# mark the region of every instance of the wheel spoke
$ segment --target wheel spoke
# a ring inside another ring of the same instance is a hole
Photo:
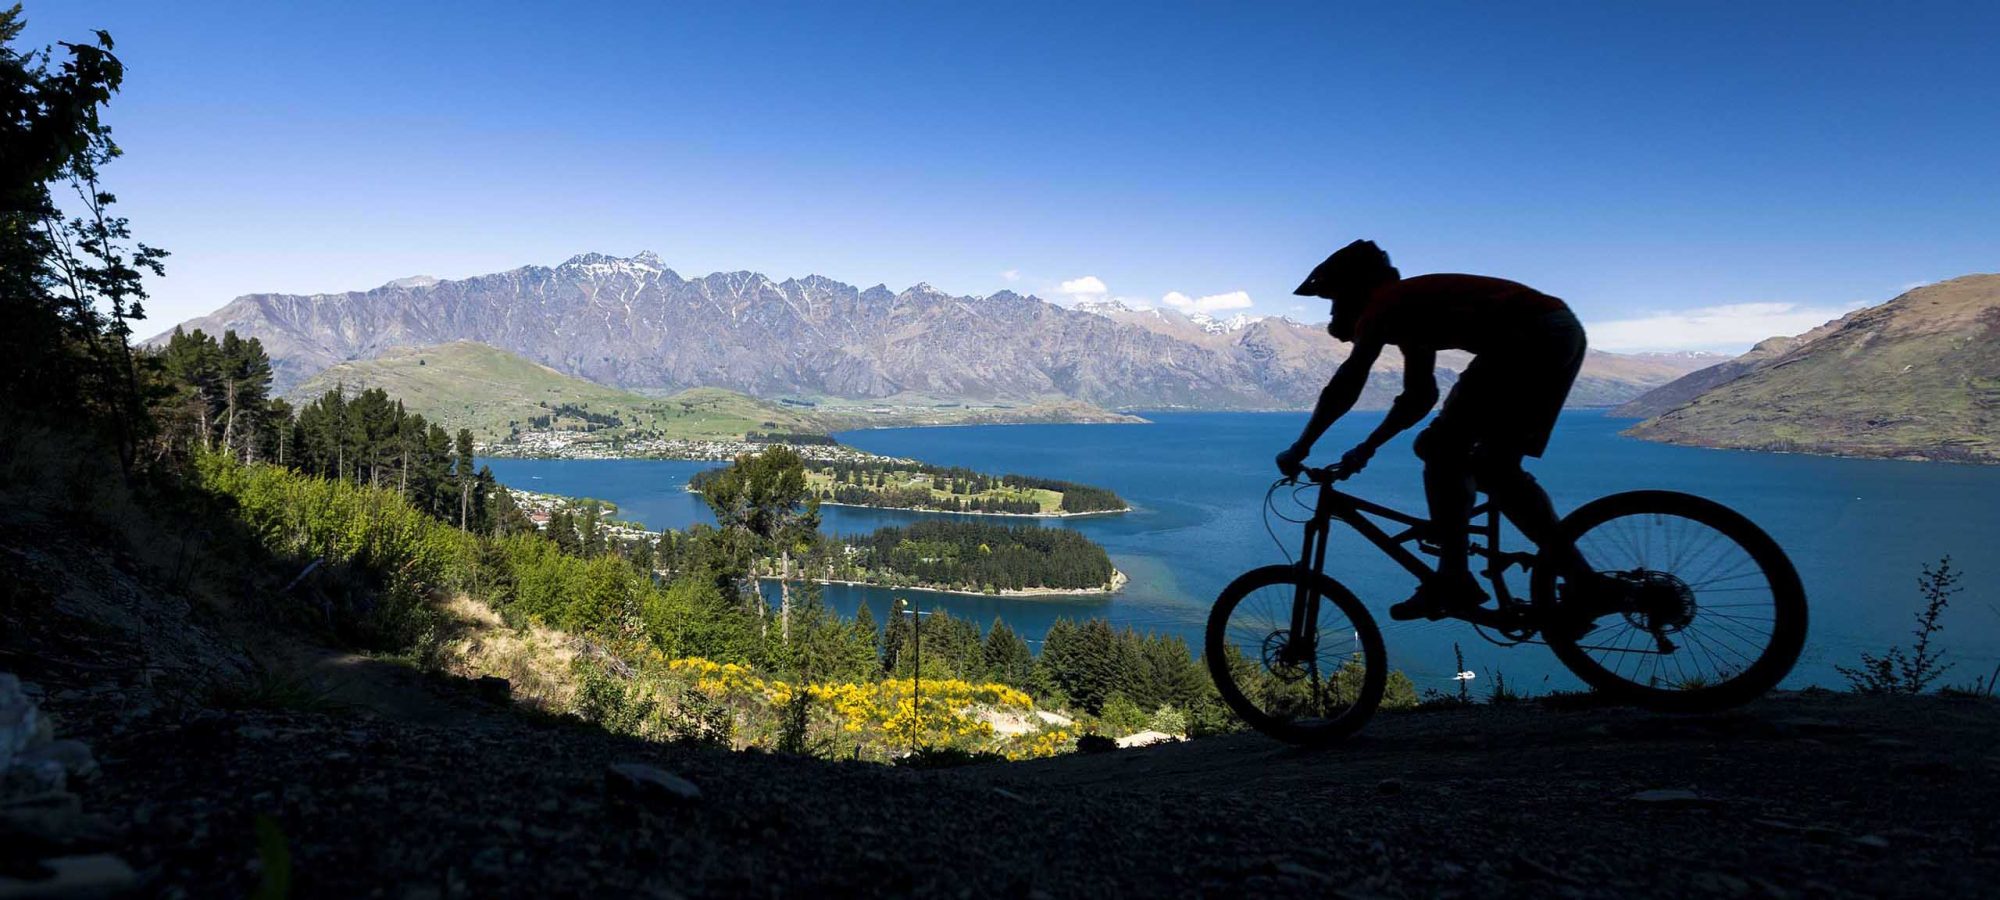
[[[1233,694],[1229,700],[1252,723],[1278,736],[1304,740],[1309,734],[1349,729],[1370,711],[1358,708],[1369,667],[1382,665],[1379,658],[1370,660],[1356,625],[1334,598],[1316,591],[1316,631],[1310,636],[1291,633],[1292,614],[1298,595],[1298,584],[1288,579],[1260,585],[1233,599],[1223,598],[1230,606],[1217,612],[1226,617],[1221,623],[1211,622],[1212,632],[1242,657],[1226,667]]]
[[[1608,512],[1576,529],[1575,545],[1595,570],[1616,577],[1627,586],[1625,600],[1613,612],[1600,615],[1587,632],[1564,643],[1552,639],[1564,661],[1591,680],[1669,694],[1717,689],[1747,672],[1784,643],[1791,605],[1762,551],[1745,539],[1739,526],[1708,515],[1697,501],[1669,496],[1656,501],[1633,499],[1626,504],[1636,511]]]

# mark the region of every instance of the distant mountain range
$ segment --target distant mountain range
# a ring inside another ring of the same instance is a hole
[[[1918,288],[1879,305],[1859,310],[1798,336],[1767,340],[1739,358],[1689,374],[1616,409],[1612,413],[1647,417],[1626,433],[1651,440],[1702,446],[1791,451],[1841,455],[2000,462],[2000,275],[1969,275]]]
[[[373,358],[393,348],[476,340],[598,384],[651,392],[718,386],[762,397],[885,399],[913,397],[984,401],[1077,401],[1105,408],[1296,409],[1310,404],[1348,349],[1319,328],[1278,317],[1213,319],[1104,303],[1073,309],[1007,291],[984,297],[950,296],[923,283],[896,293],[881,285],[861,289],[819,276],[780,281],[743,271],[685,279],[648,252],[626,259],[589,252],[555,267],[531,266],[466,279],[403,278],[369,291],[311,295],[250,294],[182,327],[257,336],[273,359],[278,387],[285,390],[336,364]],[[1576,406],[1607,406],[1627,401],[1710,362],[1697,356],[1591,354],[1571,401]],[[1400,359],[1381,361],[1362,405],[1380,408],[1399,390]],[[1440,359],[1446,381],[1466,362],[1462,356]]]

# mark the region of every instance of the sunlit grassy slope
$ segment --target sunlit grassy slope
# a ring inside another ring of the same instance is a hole
[[[1628,433],[1644,438],[1695,445],[1856,455],[2000,462],[2000,275],[1973,275],[1921,287],[1884,304],[1849,315],[1829,333],[1791,351],[1772,364],[1702,393],[1688,404],[1634,426]]]
[[[423,348],[398,348],[373,359],[343,363],[314,376],[292,393],[295,401],[309,400],[340,384],[350,391],[379,387],[414,411],[453,430],[467,427],[483,442],[505,438],[513,429],[530,430],[533,417],[555,415],[557,424],[580,427],[586,420],[574,412],[616,417],[622,424],[604,427],[607,433],[644,431],[666,438],[739,438],[749,431],[823,432],[815,417],[727,390],[699,387],[666,397],[650,397],[580,379],[485,344],[463,341]]]
[[[1062,511],[1063,492],[1042,488],[1019,488],[997,484],[988,490],[966,494],[954,494],[939,488],[936,476],[922,472],[898,469],[893,469],[887,473],[886,486],[897,490],[926,492],[934,503],[953,501],[1022,501],[1036,503],[1040,514],[1051,515]],[[829,469],[809,468],[806,475],[808,485],[814,492],[835,490],[840,486]]]

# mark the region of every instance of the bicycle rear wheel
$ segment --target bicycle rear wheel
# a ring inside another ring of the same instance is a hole
[[[1744,703],[1775,687],[1790,671],[1802,650],[1807,628],[1807,607],[1802,583],[1784,551],[1755,524],[1729,508],[1703,498],[1669,491],[1639,491],[1612,495],[1587,503],[1562,521],[1563,532],[1598,574],[1622,596],[1616,602],[1574,594],[1550,564],[1535,566],[1530,595],[1554,627],[1544,629],[1544,637],[1558,658],[1583,681],[1617,700],[1664,711],[1712,711]]]
[[[1221,698],[1239,717],[1263,733],[1290,743],[1324,747],[1351,734],[1363,725],[1381,701],[1387,674],[1386,655],[1379,630],[1367,611],[1348,589],[1325,575],[1280,565],[1250,570],[1224,588],[1212,610],[1206,632],[1204,654]],[[1317,622],[1308,636],[1293,633],[1292,611],[1302,584],[1316,594]]]

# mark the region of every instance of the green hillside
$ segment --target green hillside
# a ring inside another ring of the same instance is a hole
[[[351,392],[365,388],[381,388],[413,410],[451,430],[468,427],[481,442],[500,442],[517,432],[547,431],[580,432],[597,439],[643,436],[670,439],[740,439],[749,431],[822,433],[815,417],[722,389],[700,387],[665,397],[650,397],[580,379],[485,344],[463,341],[429,347],[392,349],[378,358],[342,363],[317,374],[291,393],[295,399],[312,398],[342,384]]]
[[[1692,445],[1847,455],[2000,462],[2000,275],[1973,275],[1926,286],[1843,318],[1836,328],[1753,371],[1701,393],[1692,402],[1636,425],[1626,433],[1640,438]]]

